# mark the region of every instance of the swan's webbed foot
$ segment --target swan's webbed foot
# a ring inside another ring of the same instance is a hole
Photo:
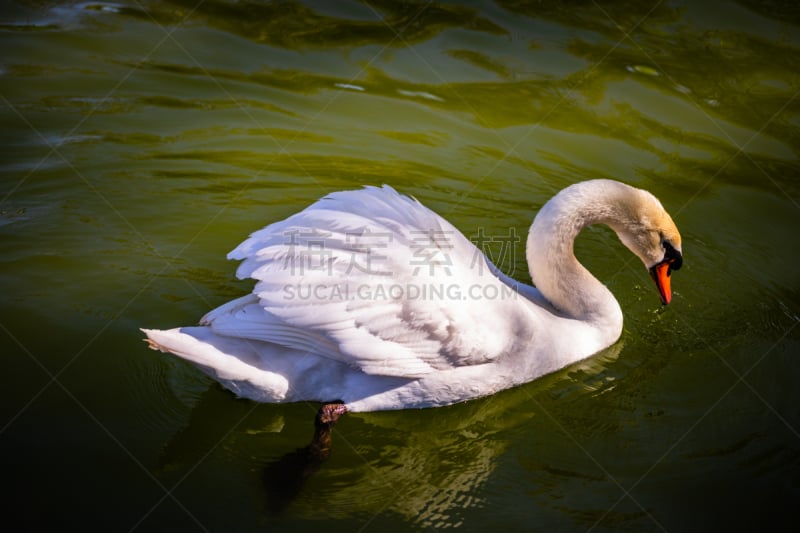
[[[328,424],[333,425],[348,411],[346,405],[341,401],[338,401],[330,403],[324,404],[318,411],[316,416],[315,423],[317,427],[321,424]]]
[[[318,460],[325,460],[329,456],[332,443],[332,429],[335,424],[348,410],[342,401],[324,404],[318,411],[315,418],[315,432],[312,441],[308,447],[310,454],[316,455]]]
[[[348,410],[342,401],[323,404],[316,414],[314,423],[315,429],[313,437],[310,444],[285,455],[278,460],[266,466],[263,475],[265,486],[269,494],[269,505],[273,512],[279,512],[289,504],[298,494],[306,479],[318,470],[330,455],[332,442],[332,430],[334,425]]]

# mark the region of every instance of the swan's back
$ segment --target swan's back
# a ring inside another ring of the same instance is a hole
[[[414,378],[454,367],[489,363],[508,351],[513,335],[514,316],[523,314],[518,294],[494,275],[494,268],[480,251],[447,221],[415,200],[387,186],[331,194],[301,212],[258,231],[231,252],[228,258],[242,260],[236,275],[256,279],[253,305],[236,310],[236,314],[214,311],[202,321],[219,334],[272,342],[296,349],[315,352],[369,374]]]

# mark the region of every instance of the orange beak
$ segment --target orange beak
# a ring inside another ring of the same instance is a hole
[[[669,304],[672,296],[670,280],[672,260],[666,260],[655,265],[649,270],[650,274],[654,281],[659,292],[663,306]]]
[[[661,298],[662,304],[666,305],[670,303],[672,297],[670,279],[671,271],[680,269],[683,261],[681,252],[673,247],[667,240],[662,242],[664,249],[664,256],[663,260],[649,269],[650,274],[655,283]]]

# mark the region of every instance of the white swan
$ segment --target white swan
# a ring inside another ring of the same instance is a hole
[[[612,180],[594,180],[573,184],[548,201],[535,218],[527,242],[527,260],[536,288],[518,283],[503,274],[456,228],[420,203],[387,187],[332,193],[301,212],[256,232],[227,256],[242,261],[236,275],[257,280],[253,293],[225,304],[207,314],[196,327],[144,331],[151,346],[192,361],[239,396],[262,402],[340,401],[349,412],[439,406],[484,396],[534,379],[589,356],[613,344],[622,332],[622,312],[612,293],[579,263],[573,253],[573,241],[585,225],[607,223],[650,271],[664,304],[671,300],[670,273],[681,266],[681,237],[671,218],[653,194]]]

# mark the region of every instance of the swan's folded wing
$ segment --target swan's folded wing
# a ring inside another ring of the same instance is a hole
[[[492,362],[507,349],[514,321],[508,314],[517,308],[517,294],[493,274],[494,268],[480,251],[452,225],[416,201],[386,186],[331,194],[296,215],[258,231],[229,254],[228,258],[243,260],[236,275],[258,280],[253,292],[264,313],[256,318],[247,335],[331,357],[370,374],[416,378],[433,371]]]

